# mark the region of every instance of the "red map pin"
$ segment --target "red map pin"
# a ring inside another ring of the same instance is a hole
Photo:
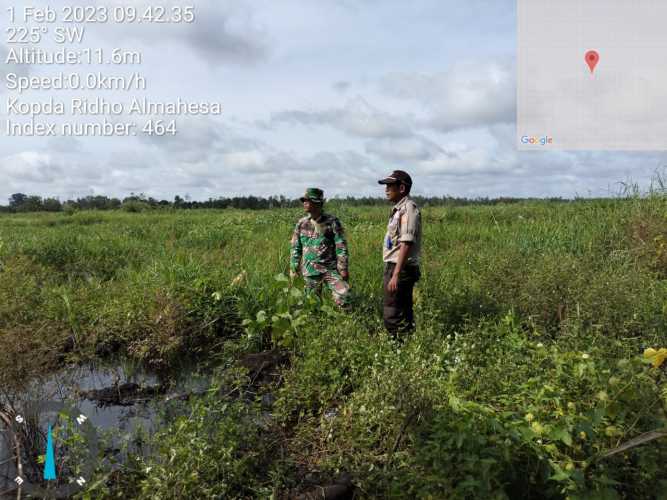
[[[597,51],[594,50],[590,50],[586,52],[585,56],[585,60],[588,65],[590,69],[590,70],[592,74],[596,66],[599,61],[599,55]]]

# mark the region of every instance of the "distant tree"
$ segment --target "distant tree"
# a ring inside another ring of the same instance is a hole
[[[9,201],[9,207],[14,210],[18,209],[18,207],[19,207],[25,203],[28,198],[29,197],[25,194],[21,193],[15,193],[10,196]]]
[[[108,201],[108,203],[107,205],[109,209],[118,209],[120,208],[122,204],[120,199],[116,198],[112,198]]]
[[[177,194],[172,202],[148,197],[143,193],[137,194],[133,192],[122,200],[101,195],[84,197],[62,203],[56,198],[44,198],[18,193],[12,194],[6,207],[0,206],[0,212],[60,211],[65,210],[70,213],[76,210],[112,210],[121,208],[126,211],[142,211],[150,208],[167,207],[171,206],[182,209],[222,209],[229,208],[254,210],[282,208],[300,208],[302,203],[297,199],[290,199],[283,196],[256,197],[251,195],[245,196],[210,198],[204,201],[193,201],[187,193],[183,198]],[[429,197],[414,195],[418,205],[425,207],[434,206],[454,207],[472,205],[486,205],[509,204],[537,200],[529,198],[500,197],[496,198],[460,198],[449,196]],[[342,206],[362,206],[387,205],[386,199],[382,197],[349,197],[343,198],[332,197],[328,202],[334,208]],[[574,200],[559,198],[549,198],[541,200],[556,203],[568,203]]]
[[[144,201],[142,197],[134,194],[135,193],[130,193],[130,196],[128,196],[122,199],[122,203],[123,205],[127,203],[139,201]]]
[[[37,196],[27,196],[22,203],[15,207],[15,211],[20,212],[37,212],[43,210],[43,202],[41,197]]]
[[[58,199],[54,198],[45,198],[42,203],[44,211],[51,212],[58,212],[62,211],[62,204]]]

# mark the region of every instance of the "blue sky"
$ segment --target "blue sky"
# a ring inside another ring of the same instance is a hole
[[[124,196],[132,192],[163,198],[187,194],[193,199],[250,194],[298,196],[306,186],[320,186],[329,196],[382,195],[376,180],[397,167],[411,172],[417,194],[465,196],[606,196],[618,192],[618,182],[632,180],[644,185],[667,161],[666,153],[582,152],[517,152],[515,147],[516,43],[515,1],[499,0],[441,1],[347,0],[197,0],[197,22],[190,26],[89,26],[85,46],[142,50],[145,59],[140,69],[150,83],[146,95],[155,100],[212,100],[222,102],[225,113],[216,117],[181,117],[176,137],[54,138],[49,139],[0,137],[0,199],[15,192],[66,197],[94,194]],[[53,74],[56,68],[2,66],[0,76],[12,71],[38,75]],[[23,100],[43,100],[52,95],[45,91],[26,93]],[[109,99],[128,100],[128,93],[104,94]],[[97,4],[110,6],[129,2],[98,0]],[[48,2],[53,6],[88,2]],[[54,97],[64,99],[70,95],[53,93]],[[3,102],[9,94],[5,89],[0,98]],[[0,44],[0,56],[9,48]]]

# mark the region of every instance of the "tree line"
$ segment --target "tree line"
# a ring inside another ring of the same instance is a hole
[[[282,195],[266,197],[251,196],[210,198],[204,201],[198,201],[176,195],[173,200],[160,200],[141,194],[132,193],[123,199],[101,195],[81,197],[71,200],[62,201],[58,198],[16,193],[9,196],[8,205],[0,205],[0,212],[11,213],[40,212],[63,212],[83,210],[116,210],[120,209],[132,212],[162,208],[185,209],[221,209],[228,208],[258,210],[267,209],[301,207],[301,202],[297,199],[290,199]],[[494,198],[463,198],[447,196],[435,197],[414,196],[414,200],[421,206],[461,206],[473,204],[480,205],[493,205],[501,203],[514,203],[527,200],[523,198],[504,197]],[[346,197],[327,200],[329,205],[343,205],[354,206],[383,205],[388,202],[382,197]],[[549,198],[547,201],[566,202],[571,200],[560,198]]]

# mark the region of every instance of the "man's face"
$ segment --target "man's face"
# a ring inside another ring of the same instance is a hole
[[[320,205],[313,202],[311,200],[305,199],[303,202],[303,207],[306,212],[310,214],[314,212],[318,212],[321,207]]]
[[[401,200],[402,197],[404,196],[405,188],[402,184],[396,183],[392,184],[385,184],[385,192],[387,199],[391,202],[395,203]]]

